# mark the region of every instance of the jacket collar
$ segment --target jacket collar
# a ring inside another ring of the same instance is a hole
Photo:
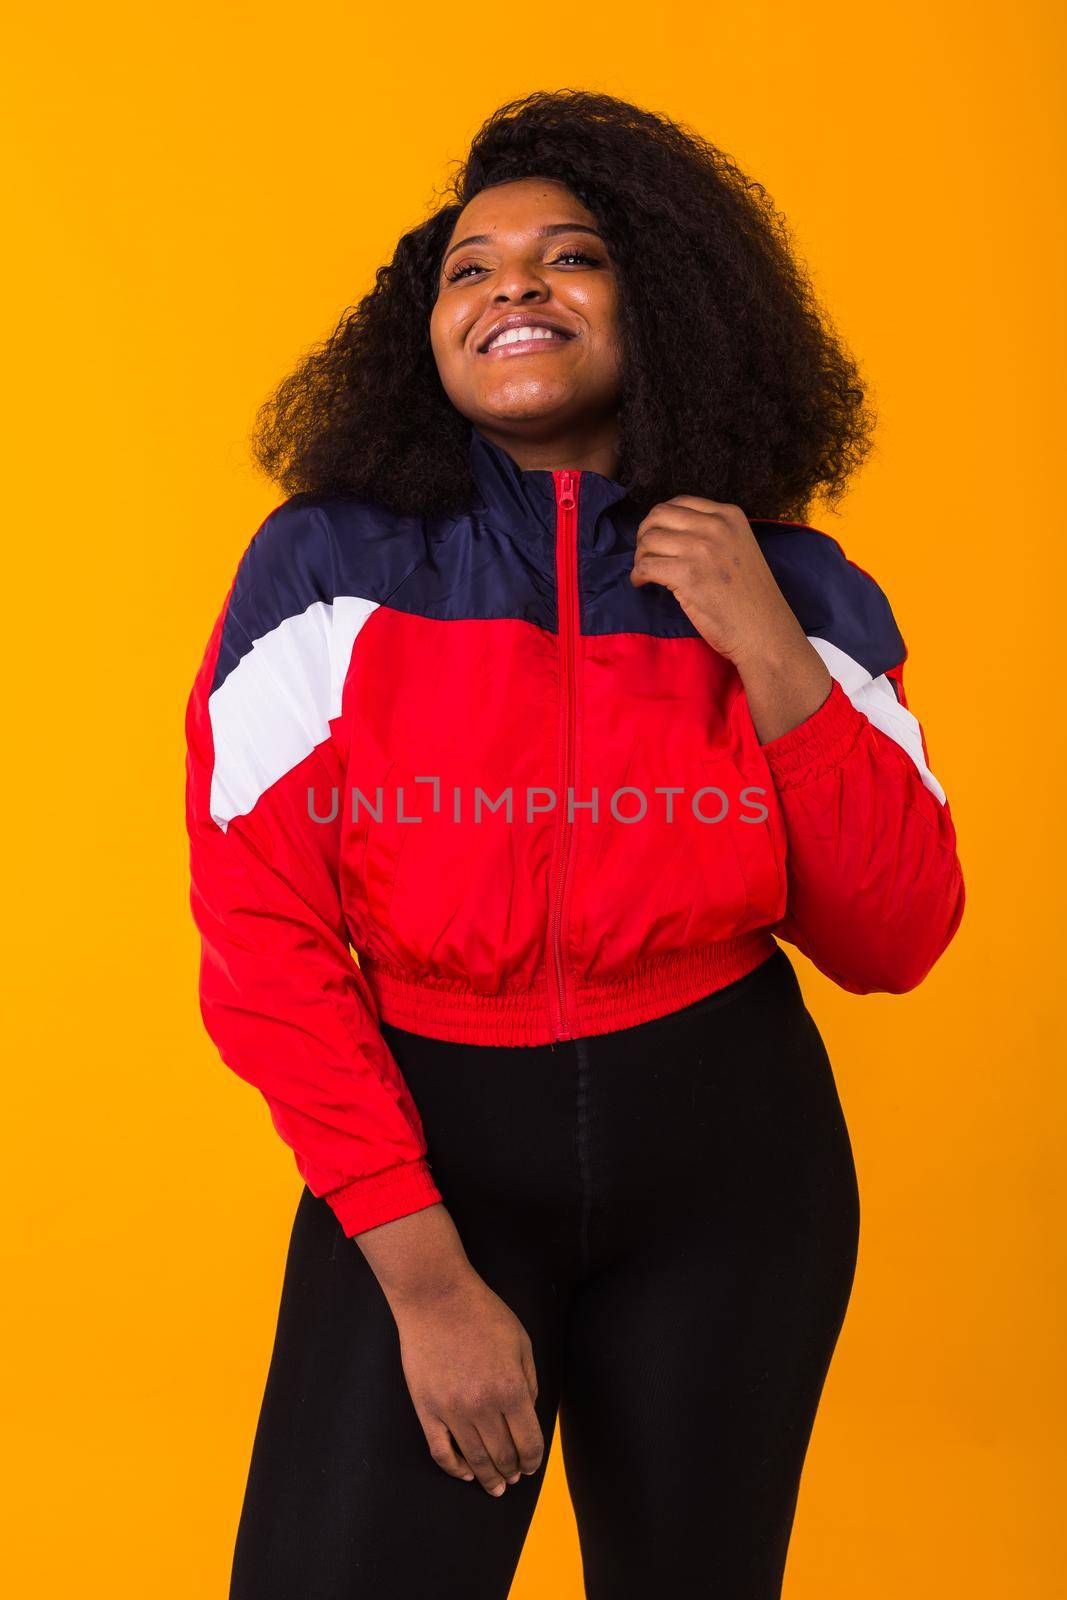
[[[552,471],[548,469],[522,469],[502,447],[491,441],[472,424],[470,429],[469,452],[470,467],[484,506],[494,524],[509,532],[520,532],[532,522],[540,529],[554,535],[556,523],[556,494]],[[585,531],[590,538],[599,513],[624,498],[629,490],[625,484],[589,469],[582,469],[579,497],[579,534]]]

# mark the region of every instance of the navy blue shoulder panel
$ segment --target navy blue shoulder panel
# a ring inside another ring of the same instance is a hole
[[[426,519],[426,558],[390,596],[390,608],[437,620],[510,619],[525,621],[552,633],[557,629],[557,612],[554,544],[547,540],[526,540],[511,537],[472,513],[455,518]]]
[[[373,503],[332,496],[296,495],[287,500],[268,515],[248,545],[239,563],[225,619],[212,689],[217,688],[260,638],[317,602],[331,603],[339,595],[357,595],[383,604],[426,555],[426,535],[420,519],[396,517]]]
[[[421,617],[444,620],[507,618],[523,620],[553,632],[556,627],[554,551],[549,547],[512,539],[473,516],[430,518],[398,514],[375,502],[341,495],[296,495],[272,511],[251,540],[239,564],[224,625],[212,690],[218,687],[260,638],[316,602],[332,603],[337,596],[358,596]]]
[[[765,523],[752,523],[762,551],[783,594],[807,635],[830,641],[876,677],[906,659],[906,647],[885,594],[874,579],[846,557],[838,542],[823,532],[808,527]]]

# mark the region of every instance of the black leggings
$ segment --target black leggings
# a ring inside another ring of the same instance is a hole
[[[781,948],[750,974],[679,1012],[609,1034],[535,1047],[466,1046],[382,1027],[422,1115],[434,1174],[473,1266],[522,1321],[531,1339],[539,1383],[537,1410],[547,1447],[558,1415],[567,1480],[576,1513],[588,1600],[713,1596],[718,1600],[773,1600],[779,1596],[803,1463],[820,1395],[851,1292],[858,1245],[859,1205],[852,1151],[829,1060],[789,959]],[[404,1381],[394,1320],[370,1267],[326,1206],[304,1189],[289,1248],[277,1331],[237,1539],[231,1600],[505,1600],[543,1479],[544,1467],[492,1498],[479,1484],[453,1479],[433,1462]]]

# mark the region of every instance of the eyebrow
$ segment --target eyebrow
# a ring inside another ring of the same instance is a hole
[[[538,230],[536,237],[546,237],[566,233],[580,232],[590,234],[604,241],[602,236],[596,228],[576,223],[552,223],[544,226]],[[453,252],[467,245],[474,244],[493,244],[492,236],[484,234],[470,236],[450,246],[442,258],[442,267]]]

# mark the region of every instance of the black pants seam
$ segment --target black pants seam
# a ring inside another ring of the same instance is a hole
[[[580,1199],[579,1222],[579,1250],[582,1269],[587,1271],[590,1263],[589,1240],[590,1217],[592,1206],[592,1169],[590,1145],[591,1088],[590,1077],[590,1060],[587,1042],[578,1038],[574,1043],[577,1065],[576,1106],[576,1135]]]

